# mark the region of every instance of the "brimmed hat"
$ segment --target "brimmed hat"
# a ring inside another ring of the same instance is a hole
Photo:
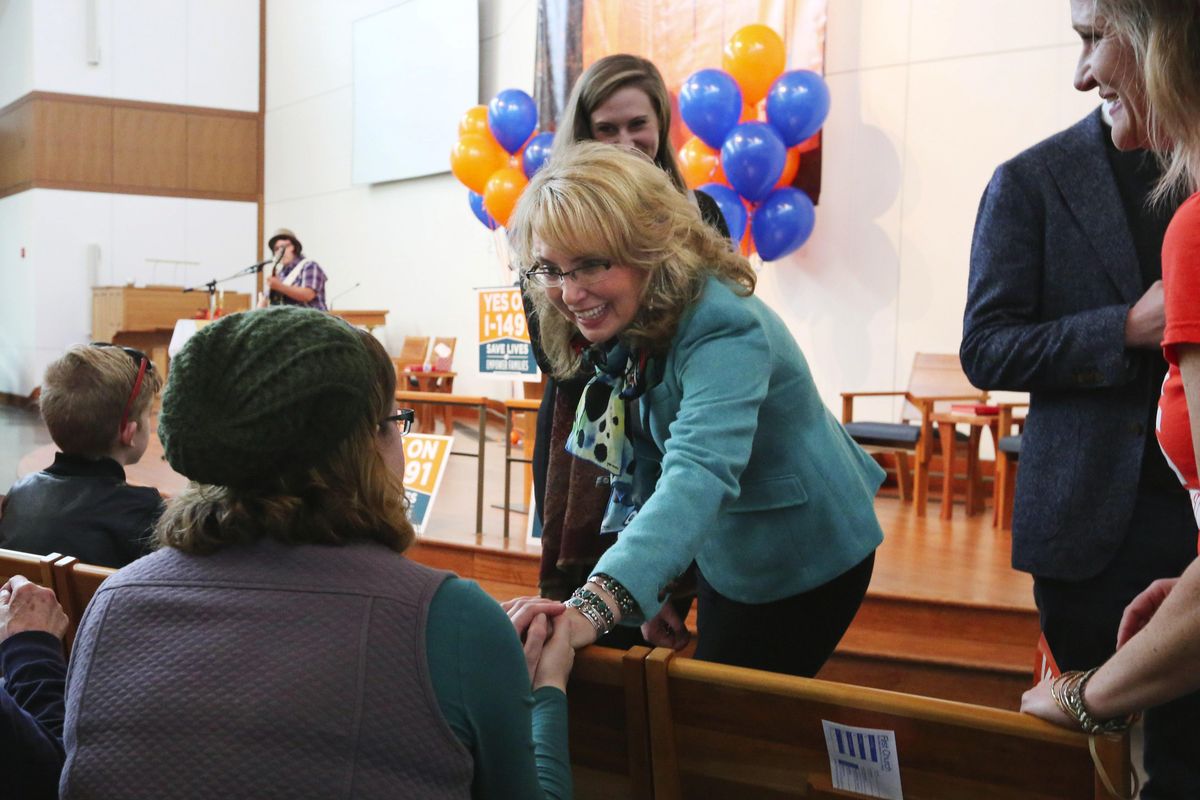
[[[196,333],[173,360],[159,420],[159,433],[168,462],[176,471],[197,482],[239,488],[256,488],[280,477],[308,470],[339,445],[372,410],[373,382],[377,379],[372,357],[356,331],[340,319],[314,310],[287,305],[235,314],[223,318]]]
[[[268,246],[269,250],[274,251],[277,240],[282,239],[289,239],[293,244],[298,255],[304,251],[301,243],[290,229],[280,228],[272,235],[268,242]]]

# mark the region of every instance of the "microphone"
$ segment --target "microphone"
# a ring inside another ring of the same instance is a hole
[[[274,274],[283,256],[286,247],[279,247],[275,253],[273,261],[270,262],[272,266],[272,274]]]

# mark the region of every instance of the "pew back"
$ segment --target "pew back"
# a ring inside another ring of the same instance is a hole
[[[652,793],[644,675],[644,661],[651,651],[645,647],[633,647],[628,652],[602,647],[591,647],[577,653],[568,688],[569,724],[569,745],[577,800],[611,800],[618,797],[650,800]]]
[[[115,573],[115,569],[81,563],[74,557],[67,556],[59,559],[53,564],[54,578],[54,585],[59,601],[70,620],[68,629],[64,642],[69,652],[74,639],[79,623],[88,604],[102,583],[110,576]]]
[[[34,583],[51,588],[55,588],[52,564],[62,556],[58,552],[43,556],[5,549],[0,549],[0,585],[15,575],[21,575]]]
[[[660,647],[645,660],[655,800],[697,797],[713,800],[728,798],[853,797],[833,789],[822,721],[895,731],[902,788],[906,800],[998,800],[1002,798],[1064,800],[1108,797],[1094,768],[1087,737],[1014,712],[677,658]],[[1129,775],[1128,737],[1097,738],[1098,757],[1116,787]]]

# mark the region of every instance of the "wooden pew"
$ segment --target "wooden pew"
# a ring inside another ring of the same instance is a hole
[[[653,797],[651,778],[644,672],[649,647],[635,647],[627,651],[592,646],[577,653],[568,686],[569,726],[569,742],[576,800],[611,800],[616,797],[649,800]]]
[[[107,578],[117,571],[113,568],[91,565],[80,562],[74,557],[69,556],[58,559],[53,565],[54,585],[59,601],[70,620],[67,632],[64,638],[64,645],[69,653],[79,624],[89,602],[100,586]]]
[[[21,575],[34,583],[51,588],[56,588],[54,582],[53,563],[62,557],[58,552],[43,556],[5,549],[0,549],[0,585],[15,575]]]
[[[677,658],[670,650],[658,648],[645,661],[655,800],[746,798],[833,798],[860,797],[833,789],[822,721],[895,731],[902,790],[906,800],[997,800],[1008,798],[1043,800],[1089,800],[1109,797],[1094,766],[1087,737],[1014,712]],[[1096,738],[1098,760],[1117,789],[1127,787],[1130,768],[1128,736]]]

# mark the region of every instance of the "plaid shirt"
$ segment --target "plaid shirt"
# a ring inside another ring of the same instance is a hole
[[[279,292],[272,292],[272,300],[274,304],[283,304],[304,306],[327,312],[325,292],[326,275],[317,262],[309,260],[295,285],[296,287],[312,289],[316,293],[314,299],[308,303],[301,303]],[[277,276],[283,281],[304,259],[299,259],[291,264],[281,267]]]

